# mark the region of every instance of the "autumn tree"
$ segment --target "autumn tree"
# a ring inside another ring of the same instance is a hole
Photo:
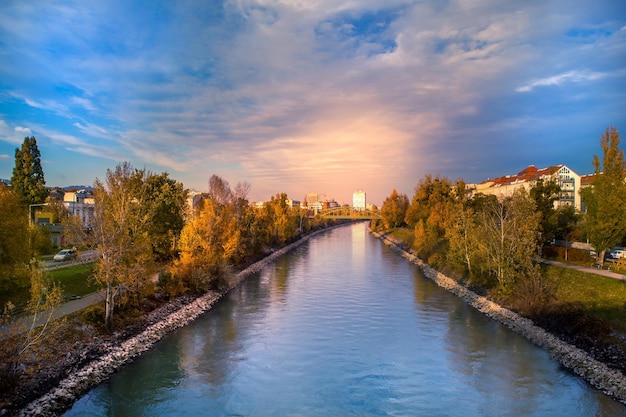
[[[271,197],[270,201],[265,204],[264,209],[268,218],[268,225],[270,228],[269,235],[271,239],[271,244],[283,245],[297,235],[297,216],[287,204],[287,193],[281,193]]]
[[[586,207],[585,222],[590,243],[600,255],[598,260],[603,264],[606,252],[621,241],[626,235],[626,167],[623,150],[619,148],[620,140],[619,133],[615,127],[609,127],[601,137],[601,145],[603,152],[603,157],[601,162],[598,155],[594,155],[593,163],[595,170],[595,175],[591,186],[581,190],[581,194],[584,205]]]
[[[181,234],[180,243],[180,256],[173,265],[174,276],[186,283],[186,287],[196,292],[202,292],[212,289],[222,289],[227,286],[233,258],[236,253],[240,235],[233,206],[228,204],[223,205],[209,199],[202,202],[193,219],[185,224]]]
[[[105,305],[105,325],[110,331],[117,297],[124,291],[138,291],[146,277],[146,268],[150,261],[151,247],[145,227],[151,218],[142,215],[142,209],[146,195],[144,188],[146,184],[146,171],[134,169],[128,162],[117,165],[115,170],[107,170],[105,182],[96,179],[94,187],[95,208],[93,233],[99,249],[101,258],[97,265],[96,278],[106,288]]]
[[[28,266],[30,257],[29,236],[29,230],[27,210],[21,203],[21,197],[4,184],[0,184],[0,236],[3,236],[0,240],[0,291],[6,291],[11,288],[28,286]]]
[[[396,228],[404,225],[406,213],[409,206],[408,197],[404,194],[400,194],[394,189],[389,197],[385,199],[381,208],[381,220],[384,228],[389,229]]]
[[[26,137],[22,145],[21,149],[16,148],[15,153],[15,165],[11,179],[11,187],[20,197],[22,204],[26,206],[34,204],[42,204],[48,195],[48,191],[45,186],[44,172],[41,163],[41,157],[35,137]]]
[[[417,184],[411,204],[407,210],[405,220],[407,224],[414,232],[414,240],[413,247],[421,258],[428,259],[433,252],[445,253],[448,242],[446,231],[453,227],[453,221],[460,206],[465,200],[464,184],[461,180],[454,188],[452,184],[447,178],[434,177],[427,175]]]

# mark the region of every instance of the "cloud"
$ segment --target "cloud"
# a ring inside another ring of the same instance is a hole
[[[26,127],[17,126],[14,128],[15,132],[16,132],[21,135],[30,136],[32,135],[31,129]]]
[[[0,119],[0,140],[14,145],[20,145],[23,143],[25,136],[31,136],[31,129],[18,126],[10,127],[8,123],[4,120]]]
[[[546,86],[558,86],[570,82],[575,83],[598,80],[609,76],[605,73],[583,70],[578,71],[570,71],[560,74],[537,80],[521,87],[516,88],[516,92],[529,92],[537,87]]]

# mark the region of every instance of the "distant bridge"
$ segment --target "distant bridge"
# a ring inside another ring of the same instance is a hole
[[[324,209],[318,213],[321,217],[329,219],[352,219],[356,220],[361,219],[365,220],[368,219],[380,219],[381,217],[379,213],[374,211],[368,210],[357,210],[353,208],[349,207],[333,207],[335,208]]]

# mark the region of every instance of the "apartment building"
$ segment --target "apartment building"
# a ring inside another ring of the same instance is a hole
[[[352,207],[356,210],[365,210],[367,206],[366,203],[366,193],[362,190],[358,190],[353,193],[353,202]]]
[[[560,188],[558,199],[555,203],[555,208],[562,206],[573,206],[578,210],[582,210],[581,197],[579,192],[581,187],[581,176],[576,173],[565,165],[559,165],[542,168],[538,168],[533,165],[529,166],[516,174],[486,180],[478,184],[468,184],[468,190],[471,195],[479,193],[501,197],[507,197],[512,195],[517,188],[524,187],[528,192],[539,180],[548,181],[556,181]]]
[[[77,190],[79,191],[67,192],[64,193],[63,202],[64,205],[72,215],[79,217],[82,223],[83,227],[88,228],[92,227],[94,217],[95,205],[95,201],[91,193],[86,190]]]

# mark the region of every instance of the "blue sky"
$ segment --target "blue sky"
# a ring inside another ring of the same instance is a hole
[[[609,0],[577,1],[426,0],[422,1],[337,0],[131,1],[3,1],[0,16],[0,178],[11,178],[15,149],[30,134],[38,139],[47,185],[91,184],[124,160],[157,173],[165,171],[191,189],[206,191],[209,177],[216,173],[231,183],[250,182],[252,200],[265,200],[281,191],[299,200],[308,192],[318,192],[350,204],[353,190],[365,189],[369,201],[379,204],[395,189],[412,196],[415,185],[427,173],[470,182],[517,172],[530,164],[542,167],[564,163],[578,173],[592,173],[592,155],[601,153],[599,139],[608,126],[614,126],[626,137],[626,2]]]

